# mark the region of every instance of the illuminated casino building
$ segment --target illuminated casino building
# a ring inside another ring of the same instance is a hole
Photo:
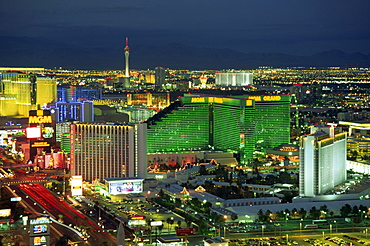
[[[238,72],[229,72],[225,73],[220,72],[216,73],[216,78],[215,83],[216,81],[216,86],[244,86],[251,85],[253,82],[253,75],[252,73]]]
[[[290,135],[290,96],[282,95],[225,97],[206,95],[195,95],[185,94],[184,96],[159,113],[148,120],[148,129],[147,133],[148,141],[148,153],[152,154],[157,153],[183,152],[196,151],[208,151],[212,150],[230,152],[238,154],[242,163],[247,163],[252,160],[255,152],[270,147],[275,147],[283,143],[289,143]]]
[[[165,107],[169,106],[170,102],[170,94],[168,93],[136,93],[134,94],[127,94],[127,105],[144,105],[148,107],[153,107],[157,108],[162,109]]]
[[[300,197],[312,197],[325,194],[325,192],[332,190],[337,185],[345,181],[347,177],[346,166],[347,158],[346,154],[347,136],[347,132],[341,132],[340,128],[326,127],[315,127],[311,128],[311,134],[300,138],[300,173],[299,177],[300,181]]]
[[[60,85],[58,85],[57,90],[57,98],[59,102],[77,102],[85,100],[101,100],[102,98],[102,87],[98,86],[86,86],[88,85],[82,86]]]
[[[93,122],[94,120],[94,107],[93,102],[89,101],[83,101],[79,102],[58,102],[50,104],[45,108],[50,109],[56,122],[71,121],[71,120],[75,121],[86,122]]]
[[[0,116],[24,117],[28,117],[28,112],[31,110],[37,110],[44,104],[55,101],[56,97],[56,80],[51,77],[38,74],[34,74],[22,72],[6,71],[0,73]]]
[[[88,124],[79,123],[75,124],[71,124],[70,141],[71,141],[70,156],[71,175],[82,175],[84,180],[92,181],[97,179],[102,180],[106,178],[135,177],[145,178],[147,160],[146,149],[146,124],[127,125],[123,125],[107,123],[94,123]]]

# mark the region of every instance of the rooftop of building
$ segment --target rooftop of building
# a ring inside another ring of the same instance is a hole
[[[225,239],[220,237],[214,237],[210,238],[203,240],[209,244],[218,243],[224,243],[229,242]]]

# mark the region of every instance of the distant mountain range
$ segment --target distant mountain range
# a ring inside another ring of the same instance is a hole
[[[254,69],[261,66],[284,67],[308,67],[312,66],[317,67],[327,67],[331,66],[350,67],[370,67],[370,54],[355,53],[349,54],[339,50],[333,50],[321,52],[310,56],[298,56],[279,53],[244,53],[229,49],[204,48],[192,47],[181,44],[168,44],[161,46],[138,45],[131,47],[130,56],[130,67],[133,69],[152,69],[158,66],[166,67],[174,69],[192,69],[196,70],[211,69]],[[0,66],[21,67],[43,67],[47,68],[62,67],[68,69],[107,69],[111,70],[118,69],[124,69],[125,64],[125,60],[123,52],[123,47],[115,48],[94,48],[71,45],[60,42],[39,38],[17,37],[0,37]]]

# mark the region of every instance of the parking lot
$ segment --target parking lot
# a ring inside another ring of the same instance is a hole
[[[364,238],[363,235],[343,235],[341,234],[337,236],[327,237],[323,237],[318,235],[314,236],[313,235],[309,236],[305,235],[292,237],[287,236],[277,237],[272,237],[250,238],[235,238],[229,239],[230,243],[229,246],[262,246],[285,245],[302,245],[325,246],[330,246],[339,245],[341,246],[370,245],[370,241]]]

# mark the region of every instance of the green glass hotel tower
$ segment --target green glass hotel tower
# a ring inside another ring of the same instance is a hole
[[[227,97],[207,95],[185,94],[185,95],[165,109],[147,121],[148,125],[147,134],[148,141],[147,143],[148,153],[163,153],[178,152],[201,151],[222,151],[231,152],[239,154],[241,163],[247,163],[253,159],[255,151],[258,151],[268,147],[275,147],[283,143],[289,143],[290,137],[290,96],[284,95],[248,96]]]

